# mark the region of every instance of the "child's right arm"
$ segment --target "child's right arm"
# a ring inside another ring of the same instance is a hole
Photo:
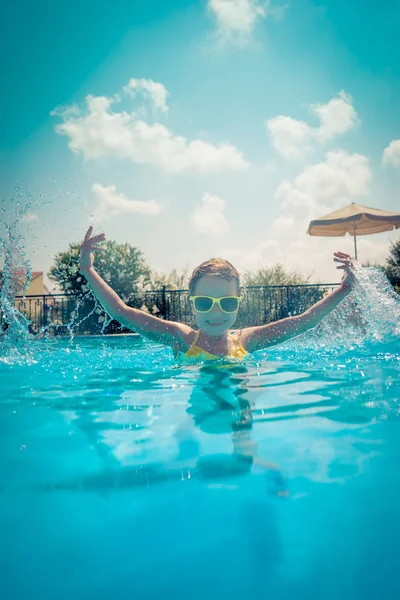
[[[350,256],[344,253],[338,252],[335,255],[334,261],[341,264],[336,268],[345,270],[346,274],[343,279],[339,287],[327,295],[302,314],[285,318],[281,320],[264,325],[246,328],[242,330],[240,337],[240,342],[249,353],[272,345],[279,344],[305,332],[314,327],[336,307],[348,294],[351,290],[351,276],[350,274],[353,264]]]
[[[80,270],[87,280],[94,294],[110,316],[122,325],[156,341],[173,346],[176,350],[180,350],[186,346],[185,341],[186,336],[192,331],[190,327],[181,323],[170,322],[158,318],[143,311],[128,307],[114,291],[99,275],[93,267],[93,252],[103,251],[96,244],[105,240],[105,234],[90,237],[94,228],[90,227],[80,248]]]

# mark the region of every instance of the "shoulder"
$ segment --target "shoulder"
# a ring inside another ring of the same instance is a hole
[[[258,345],[259,339],[262,335],[262,326],[255,326],[241,329],[233,333],[233,335],[246,351],[250,353],[258,349]]]
[[[248,333],[251,328],[242,328],[238,330],[234,330],[230,332],[235,340],[241,344],[243,348],[247,350],[246,345],[248,341],[249,337]]]
[[[181,352],[185,352],[189,349],[193,342],[198,332],[191,327],[182,323],[177,323],[179,334],[174,344],[174,350]]]
[[[289,317],[284,319],[259,326],[256,326],[243,329],[241,336],[239,341],[247,352],[253,352],[282,342],[299,333],[296,329],[296,323],[299,317]]]

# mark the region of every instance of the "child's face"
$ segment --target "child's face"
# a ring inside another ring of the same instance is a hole
[[[197,325],[208,334],[215,337],[219,336],[227,330],[231,329],[237,318],[237,311],[233,313],[223,313],[216,302],[210,312],[205,313],[199,312],[195,310],[192,302],[192,312],[195,316]],[[239,296],[238,285],[237,281],[233,279],[229,281],[218,276],[206,275],[200,278],[196,284],[194,294],[196,296],[208,296],[216,298],[227,296]]]

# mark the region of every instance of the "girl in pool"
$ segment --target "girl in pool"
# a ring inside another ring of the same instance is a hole
[[[128,307],[97,273],[93,267],[94,253],[103,250],[97,244],[105,241],[105,233],[92,236],[93,226],[87,232],[80,249],[80,270],[87,280],[93,292],[110,316],[126,327],[155,341],[171,346],[175,353],[182,353],[189,357],[200,356],[204,359],[213,359],[223,357],[244,358],[248,353],[277,344],[303,333],[315,326],[337,306],[349,292],[351,288],[351,257],[347,254],[336,251],[334,261],[340,263],[336,268],[345,270],[341,285],[302,314],[286,318],[266,325],[244,328],[234,335],[229,332],[234,325],[241,300],[239,274],[230,262],[220,258],[213,258],[196,267],[189,282],[189,291],[193,314],[198,327],[197,331],[183,323],[166,321],[137,309]]]

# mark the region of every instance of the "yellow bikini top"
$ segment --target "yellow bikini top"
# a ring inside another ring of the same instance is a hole
[[[206,351],[197,345],[200,335],[201,331],[198,330],[190,347],[187,351],[185,355],[187,358],[192,357],[196,357],[200,356],[207,360],[213,360],[222,358],[226,358],[220,356],[214,355]],[[246,351],[237,339],[233,335],[232,338],[235,344],[235,349],[226,357],[228,358],[243,359],[247,355]]]

